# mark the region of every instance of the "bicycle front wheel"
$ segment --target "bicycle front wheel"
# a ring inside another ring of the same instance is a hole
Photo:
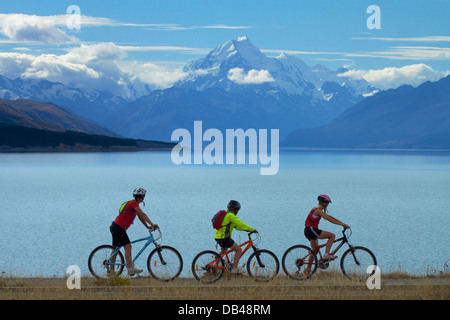
[[[264,281],[266,282],[271,280],[278,274],[279,268],[279,263],[278,259],[275,254],[268,250],[262,249],[264,250],[258,250],[251,254],[248,260],[247,265],[247,270],[248,274],[255,278],[255,280],[260,281]]]
[[[351,279],[361,280],[365,280],[371,275],[368,271],[370,266],[376,266],[377,262],[374,254],[368,249],[364,247],[359,246],[355,246],[345,251],[342,257],[340,262],[342,271],[344,275]]]
[[[124,258],[123,254],[118,250],[114,258],[112,255],[116,249],[111,245],[103,245],[94,249],[91,253],[88,259],[88,266],[90,271],[93,276],[99,279],[103,278],[107,278],[114,275],[120,275],[122,272],[125,265]]]
[[[313,253],[309,247],[302,245],[294,245],[286,250],[282,258],[282,267],[285,273],[292,279],[301,280],[309,278],[316,272],[318,263],[317,256]]]
[[[203,251],[198,254],[193,260],[191,269],[194,276],[198,281],[206,282],[210,283],[219,280],[222,276],[224,272],[225,268],[225,264],[218,253],[214,251]]]
[[[171,281],[178,277],[182,270],[183,265],[183,261],[181,255],[176,249],[169,246],[160,246],[159,248],[155,248],[148,256],[147,265],[149,272],[153,277],[159,280],[166,281]]]

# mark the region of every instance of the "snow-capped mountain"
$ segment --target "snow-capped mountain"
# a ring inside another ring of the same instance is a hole
[[[296,57],[288,55],[284,52],[275,58],[268,57],[252,44],[247,37],[241,37],[236,40],[231,40],[211,51],[205,58],[192,61],[183,70],[190,75],[175,86],[188,87],[200,91],[213,87],[219,87],[229,91],[246,89],[247,85],[267,83],[274,89],[274,94],[278,91],[293,95],[313,95],[316,100],[329,100],[333,97],[328,93],[323,92],[322,88],[326,82],[334,82],[347,89],[351,94],[359,99],[361,95],[369,94],[375,89],[363,80],[353,80],[338,75],[348,70],[342,68],[336,71],[332,71],[322,65],[317,65],[312,68]]]
[[[314,127],[328,123],[347,108],[364,99],[364,95],[376,90],[363,81],[356,82],[338,75],[342,70],[332,71],[323,66],[308,67],[302,60],[284,53],[277,57],[268,57],[252,44],[246,36],[235,40],[231,40],[215,48],[204,58],[189,62],[183,70],[189,75],[169,89],[157,90],[132,102],[119,113],[108,119],[104,125],[122,135],[135,138],[154,139],[169,141],[173,130],[180,128],[192,128],[194,120],[202,120],[205,128],[217,128],[223,130],[227,128],[253,128],[280,129],[281,140],[295,129]]]
[[[131,101],[129,96],[114,95],[111,91],[90,89],[82,89],[65,85],[62,83],[39,79],[9,79],[8,77],[0,75],[0,99],[16,100],[19,99],[29,99],[41,102],[51,102],[59,106],[64,107],[77,114],[83,117],[100,122]],[[152,92],[149,88],[142,88],[142,86],[137,89],[130,84],[127,88],[127,92],[131,92],[135,96],[140,96]]]
[[[301,128],[310,128],[326,124],[347,109],[363,99],[375,90],[364,81],[356,81],[340,76],[345,69],[333,71],[321,65],[310,67],[298,58],[283,53],[277,57],[268,57],[255,47],[247,37],[241,37],[218,46],[204,58],[191,61],[184,68],[185,78],[167,89],[151,91],[149,86],[137,80],[130,79],[119,84],[106,77],[97,80],[95,88],[88,85],[76,86],[39,79],[11,79],[0,75],[0,98],[13,100],[20,99],[30,99],[41,102],[51,102],[87,119],[93,120],[113,131],[127,137],[170,141],[171,133],[178,128],[191,128],[195,120],[203,120],[205,127],[222,129],[233,128],[253,128],[280,129],[280,139],[286,137],[291,131]]]

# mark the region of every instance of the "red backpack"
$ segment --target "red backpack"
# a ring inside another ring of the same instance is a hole
[[[211,220],[212,224],[214,229],[218,230],[222,228],[222,223],[224,219],[226,214],[227,214],[227,211],[223,210],[220,210],[215,214]]]

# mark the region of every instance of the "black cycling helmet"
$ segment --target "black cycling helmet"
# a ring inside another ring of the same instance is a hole
[[[230,200],[227,206],[228,211],[229,210],[231,210],[235,211],[240,210],[241,206],[239,202],[235,200]]]

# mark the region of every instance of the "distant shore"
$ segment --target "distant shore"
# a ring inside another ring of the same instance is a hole
[[[0,153],[23,153],[28,152],[32,153],[41,152],[112,152],[151,151],[170,150],[177,144],[170,142],[156,141],[91,134],[75,131],[56,131],[9,125],[0,123]]]
[[[150,151],[168,151],[172,150],[173,146],[167,147],[149,147],[145,148],[130,146],[121,146],[103,147],[84,145],[76,145],[72,146],[68,145],[60,145],[57,147],[33,147],[25,148],[21,147],[13,148],[6,146],[0,146],[0,153],[76,153],[99,152],[127,152]]]

